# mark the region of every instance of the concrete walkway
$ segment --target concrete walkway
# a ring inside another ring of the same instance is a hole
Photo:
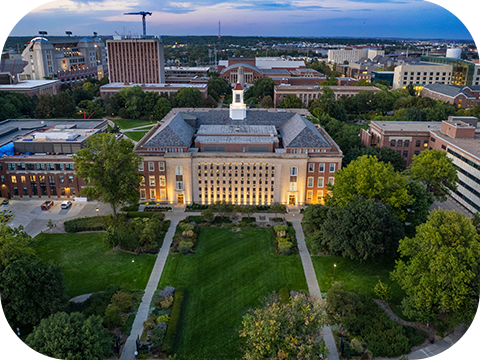
[[[180,221],[186,217],[185,213],[181,212],[167,212],[165,218],[171,220],[171,224],[165,236],[163,244],[157,256],[156,262],[153,268],[140,305],[133,323],[131,333],[126,342],[121,355],[120,359],[125,360],[135,360],[134,352],[136,351],[136,340],[142,335],[143,329],[143,323],[148,317],[148,313],[153,296],[157,288],[167,258],[169,253],[176,227]]]
[[[314,269],[312,261],[305,242],[303,230],[301,223],[303,216],[300,214],[289,214],[285,216],[286,220],[292,222],[294,229],[295,229],[297,241],[306,279],[310,294],[314,295],[321,299],[322,297]],[[323,337],[330,352],[327,357],[328,360],[339,360],[339,355],[336,346],[333,334],[331,330],[330,326],[325,326],[322,331]]]

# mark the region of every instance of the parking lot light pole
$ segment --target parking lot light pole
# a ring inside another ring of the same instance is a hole
[[[99,214],[99,207],[96,207],[96,213],[98,217]]]

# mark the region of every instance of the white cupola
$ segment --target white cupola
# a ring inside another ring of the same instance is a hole
[[[230,106],[230,118],[233,120],[244,120],[246,117],[246,106],[244,103],[244,98],[243,100],[244,92],[241,83],[237,83],[234,88],[232,92],[233,92],[233,96],[232,103]]]

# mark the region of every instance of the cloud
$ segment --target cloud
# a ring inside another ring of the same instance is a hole
[[[48,3],[35,9],[31,13],[58,11],[65,11],[77,13],[88,13],[108,11],[117,11],[121,12],[128,11],[139,5],[139,0],[101,0],[97,1],[77,0],[62,0]]]

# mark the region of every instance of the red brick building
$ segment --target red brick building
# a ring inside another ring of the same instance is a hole
[[[480,86],[476,85],[461,86],[459,85],[447,85],[439,83],[432,84],[429,84],[424,86],[420,96],[426,97],[451,103],[457,108],[469,109],[475,107],[480,101]]]

